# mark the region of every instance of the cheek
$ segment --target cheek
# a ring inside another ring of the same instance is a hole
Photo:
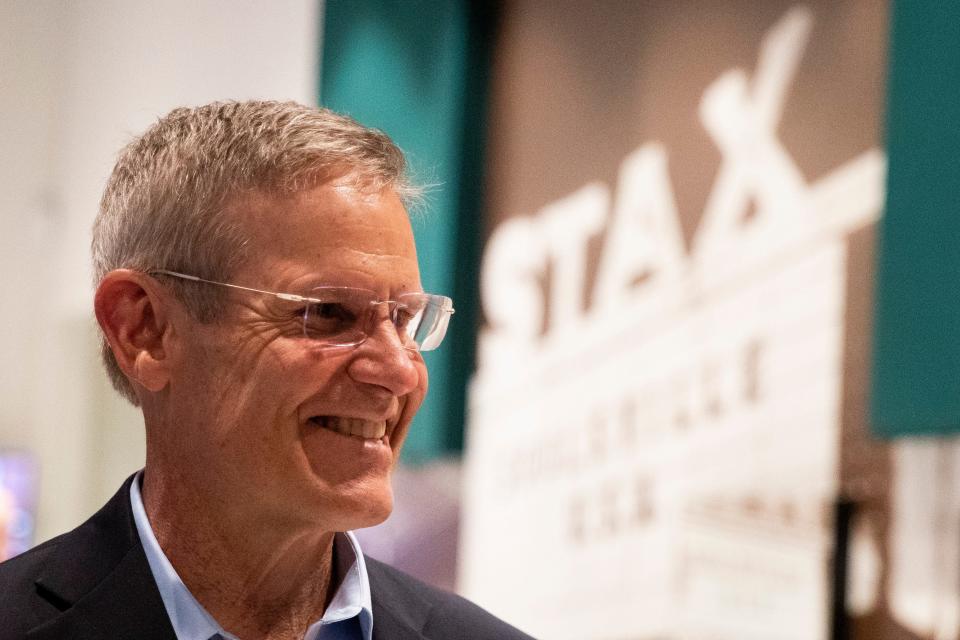
[[[188,400],[180,405],[190,407],[192,412],[205,423],[215,427],[216,439],[221,442],[238,436],[242,431],[247,439],[253,436],[248,431],[263,436],[273,431],[284,419],[296,416],[296,408],[324,378],[323,373],[302,360],[303,352],[277,348],[255,348],[252,342],[201,346],[185,368],[178,385]]]

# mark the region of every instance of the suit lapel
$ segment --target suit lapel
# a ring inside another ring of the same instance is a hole
[[[373,640],[427,640],[419,631],[411,625],[409,620],[395,614],[391,609],[383,607],[378,608],[374,603],[373,630],[372,636]]]
[[[130,479],[118,493],[93,517],[68,535],[58,546],[36,581],[38,595],[62,611],[60,615],[30,631],[27,635],[28,640],[52,640],[57,637],[81,640],[133,639],[140,640],[175,640],[175,636],[137,534],[129,502]]]
[[[412,586],[401,578],[399,572],[369,557],[364,557],[371,589],[373,613],[373,640],[427,640],[422,632],[427,622],[432,605],[420,596]]]

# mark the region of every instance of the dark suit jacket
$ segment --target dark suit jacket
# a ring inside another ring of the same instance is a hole
[[[128,494],[132,477],[102,509],[80,526],[0,565],[0,640],[41,640],[58,639],[85,640],[176,640],[137,533]],[[374,640],[439,640],[443,639],[520,640],[530,638],[461,597],[429,587],[411,577],[368,557],[366,563],[372,592]]]

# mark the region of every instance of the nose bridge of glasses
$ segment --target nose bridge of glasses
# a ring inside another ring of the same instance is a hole
[[[389,319],[393,322],[396,323],[396,312],[398,307],[401,303],[395,300],[371,300],[369,304],[369,317],[371,322],[377,322],[379,320]],[[385,311],[380,312],[380,308],[386,304]]]

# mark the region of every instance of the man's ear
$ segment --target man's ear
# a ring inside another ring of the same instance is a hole
[[[120,368],[126,375],[148,390],[156,392],[162,390],[169,380],[169,361],[164,339],[170,331],[166,306],[168,300],[155,281],[145,274],[127,269],[119,269],[110,272],[104,277],[96,291],[94,303],[96,317]]]

